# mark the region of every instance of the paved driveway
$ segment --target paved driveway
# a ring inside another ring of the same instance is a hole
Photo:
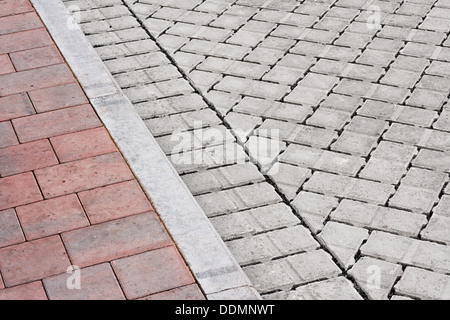
[[[450,89],[450,0],[367,1],[363,0],[326,0],[318,1],[266,0],[77,0],[65,2],[98,52],[181,175],[259,292],[267,299],[431,299],[450,298],[450,189],[448,185],[450,169],[450,116],[448,100]]]

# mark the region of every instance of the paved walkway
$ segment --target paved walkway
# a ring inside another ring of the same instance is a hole
[[[100,121],[93,109],[28,0],[5,0],[0,2],[0,299],[203,299],[203,295],[146,196]]]
[[[83,30],[174,164],[190,189],[255,286],[265,298],[284,299],[437,299],[450,297],[450,222],[449,218],[450,124],[448,99],[450,91],[450,4],[449,0],[393,1],[365,0],[106,0],[67,0],[66,4],[81,24]],[[271,145],[267,154],[258,154],[260,144]]]

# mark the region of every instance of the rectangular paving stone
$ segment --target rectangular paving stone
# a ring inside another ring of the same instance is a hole
[[[330,250],[331,254],[333,254],[343,268],[347,269],[355,263],[355,257],[361,245],[369,236],[369,232],[365,229],[357,227],[349,226],[348,225],[334,222],[328,222],[318,236],[319,241]]]
[[[307,167],[313,169],[346,175],[355,176],[360,169],[365,163],[364,159],[347,155],[298,145],[294,144],[290,144],[279,160],[283,162]]]
[[[341,222],[361,227],[395,233],[400,235],[413,237],[417,236],[422,229],[428,222],[425,216],[420,214],[416,214],[411,212],[395,209],[343,199],[340,203],[336,210],[332,212],[331,219]]]
[[[58,158],[61,163],[73,161],[118,151],[115,145],[105,128],[96,128],[94,129],[78,132],[60,136],[54,137],[50,139],[52,145]]]
[[[388,296],[398,277],[402,275],[403,271],[400,265],[390,263],[380,260],[367,257],[363,257],[356,262],[356,263],[348,272],[355,280],[357,283],[368,296],[371,300],[388,300]],[[374,275],[376,275],[380,278],[375,278]]]
[[[362,254],[394,263],[400,263],[413,266],[430,269],[436,272],[443,273],[447,273],[450,267],[449,252],[449,247],[441,244],[409,238],[399,236],[388,233],[377,231],[371,233],[367,242],[361,248]]]
[[[44,286],[50,300],[125,300],[123,293],[110,265],[108,263],[85,268],[79,270],[81,275],[81,289],[68,289],[67,282],[70,275],[66,273],[46,278],[43,281]]]
[[[5,247],[11,245],[20,243],[25,241],[25,239],[18,219],[16,213],[14,209],[8,209],[0,212],[0,247]],[[0,287],[1,289],[1,282]]]
[[[4,55],[0,55],[0,75],[11,73],[16,71],[15,70],[14,67],[11,61],[9,56],[6,54],[2,54]]]
[[[291,165],[277,162],[272,167],[267,173],[270,178],[275,182],[280,192],[284,194],[289,200],[293,200],[302,185],[312,174],[310,170],[296,166]]]
[[[13,146],[18,144],[19,143],[16,135],[10,121],[3,121],[5,122],[0,122],[0,134],[1,132],[0,139],[0,148],[3,148]]]
[[[119,153],[113,153],[77,161],[37,170],[35,174],[45,198],[49,198],[104,186],[132,179],[134,178],[129,168]]]
[[[0,270],[6,287],[18,285],[42,279],[46,277],[64,272],[71,264],[68,258],[64,247],[59,236],[52,236],[0,249]]]
[[[9,54],[17,72],[22,71],[54,65],[64,63],[64,60],[60,53],[55,45],[49,46],[22,51]]]
[[[69,195],[49,200],[43,201],[15,208],[27,240],[31,240],[57,234],[62,232],[79,228],[89,226],[89,222],[79,201],[76,195]]]
[[[35,111],[26,93],[19,93],[21,94],[12,95],[0,98],[0,121],[4,121],[24,116],[35,114]]]
[[[275,119],[297,122],[302,123],[312,112],[312,108],[298,105],[269,101],[250,97],[246,97],[233,108],[233,111],[239,112],[256,116]]]
[[[113,261],[112,266],[117,276],[123,290],[128,299],[134,299],[169,290],[183,286],[193,284],[195,281],[184,263],[182,258],[173,245],[169,247],[155,250]]]
[[[10,53],[18,51],[27,50],[54,44],[48,33],[43,27],[39,29],[31,30],[15,33],[10,34],[0,35],[0,54]]]
[[[82,192],[78,194],[81,202],[91,223],[94,224],[100,223],[141,213],[153,211],[150,203],[137,182],[138,181],[128,181],[109,186]]]
[[[217,215],[226,214],[251,208],[276,203],[281,201],[281,199],[272,186],[266,183],[260,183],[258,184],[239,187],[223,191],[197,196],[196,199],[209,218]]]
[[[30,203],[42,200],[42,196],[36,181],[32,173],[29,172],[0,179],[0,210],[6,209]]]
[[[396,293],[402,294],[424,300],[448,300],[450,295],[449,284],[450,280],[449,276],[413,267],[407,267],[402,277],[395,287]]]
[[[153,213],[145,213],[138,215],[124,218],[84,228],[63,233],[61,236],[70,258],[73,263],[80,267],[88,266],[125,257],[171,245],[171,241],[163,228],[157,216]]]
[[[207,105],[198,94],[192,94],[190,95],[178,96],[160,99],[155,101],[142,103],[134,104],[136,110],[143,119],[147,119],[154,118],[158,116],[171,115],[173,114],[197,110],[207,108]]]
[[[0,149],[0,173],[2,177],[51,166],[58,164],[58,160],[48,140],[41,140],[33,142]]]
[[[101,123],[97,117],[93,109],[89,104],[80,106],[54,111],[13,120],[13,125],[19,138],[22,143],[56,136],[69,133],[100,127]]]
[[[339,277],[312,283],[307,285],[298,287],[295,291],[288,296],[288,299],[303,300],[363,300],[363,299],[353,286],[351,282],[343,276]]]
[[[0,290],[0,300],[24,300],[28,301],[33,300],[48,300],[47,296],[41,282],[37,281],[13,287]]]
[[[28,0],[4,0],[0,5],[0,12],[1,12],[0,16],[5,16],[34,11],[33,10],[33,8]]]
[[[4,75],[0,75],[0,95],[3,96],[49,87],[74,82],[74,78],[68,67],[64,64],[56,64],[58,65],[48,66],[40,68],[17,72]]]
[[[445,243],[445,244],[449,245],[450,239],[448,232],[448,228],[450,227],[450,217],[445,216],[441,216],[437,214],[433,214],[428,224],[425,229],[421,233],[422,239],[434,241],[441,243]]]
[[[218,191],[222,189],[226,189],[247,184],[260,182],[264,181],[264,177],[253,164],[247,163],[249,164],[238,164],[221,168],[195,173],[184,175],[182,178],[190,190],[194,195]]]
[[[395,191],[394,187],[389,185],[370,181],[343,176],[339,176],[321,172],[315,172],[312,177],[304,186],[304,190],[340,197],[345,197],[350,199],[374,203],[377,204],[384,204]]]

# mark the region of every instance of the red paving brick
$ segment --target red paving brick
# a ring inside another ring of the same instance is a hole
[[[175,247],[170,247],[164,248],[117,260],[112,262],[113,268],[128,299],[135,299],[194,283],[192,276],[181,258]]]
[[[31,240],[52,235],[63,232],[88,226],[89,222],[79,201],[77,195],[70,195],[26,205],[16,208],[17,213],[27,240]]]
[[[93,109],[89,104],[80,106],[38,114],[27,117],[11,120],[15,129],[20,142],[27,142],[79,131],[102,126]]]
[[[14,209],[8,209],[0,212],[0,248],[3,247],[24,242],[25,240],[23,233]]]
[[[105,263],[100,265],[89,267],[79,270],[81,276],[80,280],[81,289],[68,289],[67,285],[67,281],[71,274],[63,274],[54,276],[43,280],[44,286],[50,300],[124,300],[125,298],[117,280],[109,264]]]
[[[89,103],[84,93],[80,87],[77,83],[64,84],[66,85],[57,86],[29,92],[29,95],[35,107],[38,112],[44,112],[74,106],[85,104]]]
[[[113,184],[124,181],[130,180],[134,178],[128,166],[119,153],[112,153],[86,159],[37,170],[36,169],[35,174],[45,198],[51,198],[63,195],[87,190]]]
[[[28,50],[17,52],[10,55],[12,63],[17,71],[22,71],[37,68],[63,63],[64,61],[56,46],[48,46],[45,47]]]
[[[21,94],[12,95],[0,98],[0,121],[10,120],[16,118],[35,114],[33,106],[27,94],[25,93],[19,93]]]
[[[0,75],[11,73],[16,71],[8,55],[4,54],[2,55],[0,55]]]
[[[0,54],[9,53],[41,47],[51,45],[54,43],[44,28],[41,28],[12,34],[0,35]]]
[[[146,213],[137,215],[92,226],[81,229],[68,232],[62,234],[62,238],[71,260],[76,265],[80,267],[88,266],[108,261],[171,245],[171,241],[162,226],[157,216],[153,213]]]
[[[43,199],[35,179],[32,173],[28,171],[28,173],[21,174],[3,178],[0,178],[0,210],[11,208],[18,206],[23,205],[42,200]]]
[[[33,9],[29,1],[27,0],[4,0],[0,1],[0,16],[7,16],[9,15],[21,13],[33,11]]]
[[[148,296],[140,299],[141,300],[206,300],[203,294],[197,285],[193,284],[194,285],[189,285],[184,287],[178,288],[160,293]]]
[[[0,96],[5,96],[13,94],[50,87],[67,83],[74,82],[73,75],[65,64],[59,64],[55,65],[34,69],[12,73],[0,76]]]
[[[0,175],[7,176],[25,172],[58,164],[58,160],[55,155],[53,150],[48,140],[41,140],[0,149]]]
[[[8,147],[10,146],[17,145],[18,143],[17,137],[11,124],[11,122],[7,121],[5,122],[0,122],[0,148]]]
[[[0,270],[6,287],[13,286],[42,279],[46,277],[65,272],[71,264],[68,258],[63,245],[59,236],[52,236],[0,249]]]
[[[95,300],[117,300],[141,298],[150,299],[204,299],[190,272],[148,199],[92,107],[28,0],[0,0],[0,300],[12,299]],[[66,272],[73,263],[81,268],[81,290],[71,290],[66,286],[71,273]]]
[[[60,161],[63,163],[88,158],[117,151],[116,147],[105,128],[96,128],[90,130],[73,133],[52,138],[50,140]]]
[[[2,17],[0,19],[0,35],[35,29],[42,28],[43,26],[41,21],[35,12],[29,12],[27,13],[19,14],[10,16]]]
[[[152,211],[153,210],[147,198],[137,182],[134,180],[80,193],[79,197],[92,224],[95,224],[125,217],[131,215]]]
[[[12,288],[8,288],[4,290],[0,290],[0,300],[47,300],[47,297],[41,282],[39,281],[34,282],[18,286]]]

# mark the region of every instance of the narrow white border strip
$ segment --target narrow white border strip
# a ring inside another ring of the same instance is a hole
[[[66,60],[82,86],[96,111],[147,194],[151,199],[158,213],[208,299],[261,299],[249,280],[192,195],[148,129],[81,30],[73,27],[71,16],[61,0],[30,0],[34,6]]]

